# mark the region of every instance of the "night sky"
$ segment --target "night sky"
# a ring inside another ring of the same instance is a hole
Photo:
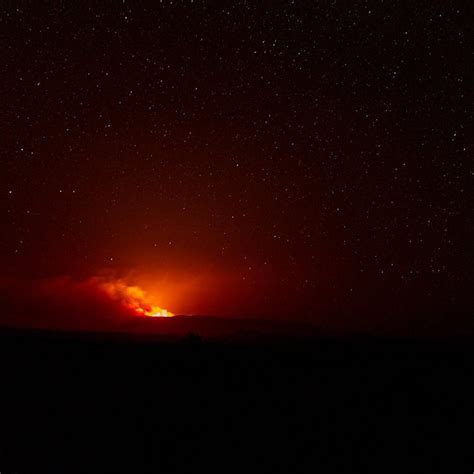
[[[93,278],[118,279],[142,286],[174,313],[246,316],[308,320],[325,327],[358,328],[420,327],[441,324],[447,329],[468,327],[472,308],[472,132],[472,54],[468,31],[473,19],[467,2],[235,2],[113,2],[55,2],[51,4],[7,2],[0,8],[0,137],[1,281],[3,301],[11,301],[12,288],[24,287],[23,296],[56,281],[56,295]]]

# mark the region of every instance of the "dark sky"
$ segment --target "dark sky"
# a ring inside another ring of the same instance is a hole
[[[432,324],[433,320],[456,326],[473,309],[470,280],[472,261],[472,128],[472,47],[467,36],[473,17],[467,2],[232,2],[167,2],[104,2],[91,8],[89,2],[9,3],[0,10],[1,263],[5,281],[39,281],[52,278],[87,279],[106,272],[152,289],[175,312],[230,315],[260,315],[306,319],[322,324],[352,327]]]

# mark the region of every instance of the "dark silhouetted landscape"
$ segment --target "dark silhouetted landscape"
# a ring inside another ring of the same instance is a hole
[[[76,333],[4,328],[0,333],[0,355],[2,362],[2,388],[0,392],[0,459],[2,472],[24,474],[32,472],[65,473],[102,472],[106,473],[175,472],[193,469],[248,470],[250,465],[262,472],[294,472],[319,468],[324,472],[367,472],[374,467],[382,471],[397,466],[401,472],[442,472],[431,470],[443,466],[443,472],[470,472],[472,464],[473,415],[472,408],[474,351],[471,338],[426,339],[376,338],[360,335],[259,335],[254,331],[251,338],[205,338],[196,332],[174,337],[143,334]],[[463,470],[451,471],[450,466],[461,466]]]

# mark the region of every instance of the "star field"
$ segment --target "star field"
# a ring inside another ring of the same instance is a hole
[[[416,320],[427,324],[441,314],[464,314],[473,309],[469,282],[472,254],[472,152],[469,129],[472,124],[472,56],[467,33],[471,11],[464,2],[402,4],[370,2],[287,2],[276,4],[166,1],[146,3],[125,2],[92,6],[81,4],[3,6],[0,11],[1,90],[1,261],[6,274],[35,279],[53,275],[91,276],[105,269],[182,279],[205,276],[207,284],[183,305],[183,311],[228,315],[255,314],[302,318],[341,326],[408,324]]]

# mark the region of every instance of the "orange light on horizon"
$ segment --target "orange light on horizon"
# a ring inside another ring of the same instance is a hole
[[[152,317],[171,317],[175,314],[155,304],[152,300],[153,298],[144,290],[138,286],[134,285],[129,285],[121,279],[111,280],[100,281],[100,287],[110,296],[115,300],[119,301],[127,308],[137,316]]]
[[[135,310],[139,316],[156,317],[170,317],[174,316],[174,314],[167,310],[155,305],[152,305],[149,309],[147,308],[139,307],[135,309]]]

